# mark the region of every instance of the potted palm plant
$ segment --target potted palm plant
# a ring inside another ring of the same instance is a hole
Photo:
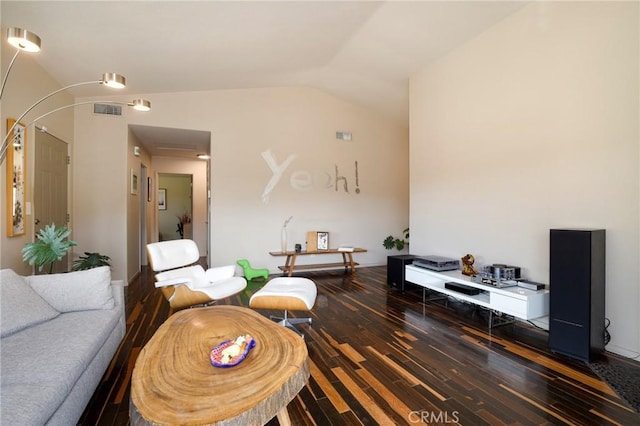
[[[84,255],[81,256],[73,262],[72,270],[77,271],[86,270],[102,266],[111,266],[110,263],[111,260],[109,256],[103,255],[97,252],[84,252]]]
[[[409,241],[409,228],[407,228],[402,231],[403,239],[397,238],[391,235],[387,236],[383,241],[383,246],[388,250],[395,248],[400,251],[404,249],[405,245],[408,245]]]
[[[53,222],[41,229],[36,235],[37,241],[28,243],[23,247],[22,252],[23,261],[28,262],[30,266],[36,265],[41,272],[45,265],[49,265],[49,273],[53,273],[53,265],[55,261],[60,261],[67,253],[70,248],[77,245],[76,241],[67,240],[72,231],[65,225],[57,228]]]

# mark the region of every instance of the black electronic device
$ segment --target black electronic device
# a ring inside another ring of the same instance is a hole
[[[444,285],[446,289],[452,290],[458,292],[468,295],[477,295],[481,293],[481,290],[477,288],[461,284],[454,282],[446,282]]]
[[[553,229],[550,232],[550,274],[549,347],[551,351],[590,362],[604,349],[605,343],[605,230]]]
[[[412,263],[415,258],[415,255],[394,255],[387,257],[387,284],[392,287],[396,288],[402,292],[410,286],[413,288],[415,286],[405,281],[405,266]]]
[[[494,279],[499,280],[512,280],[517,279],[521,277],[521,268],[516,266],[512,266],[503,264],[493,264],[485,267],[485,271]]]
[[[542,283],[539,283],[528,280],[517,280],[517,286],[523,288],[535,291],[542,290],[546,289],[546,285]]]
[[[456,270],[460,268],[460,261],[456,259],[441,256],[430,255],[417,257],[413,260],[413,265],[419,267],[436,271],[441,271]]]

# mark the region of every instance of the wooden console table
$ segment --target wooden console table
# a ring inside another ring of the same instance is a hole
[[[367,252],[367,249],[358,248],[354,248],[353,251],[343,251],[336,249],[320,250],[316,252],[300,251],[302,252],[288,251],[284,252],[280,251],[269,252],[270,255],[275,256],[286,256],[286,261],[284,266],[279,266],[279,269],[283,271],[283,275],[292,276],[294,270],[326,269],[330,269],[338,267],[345,267],[345,274],[350,269],[353,274],[358,263],[353,260],[353,253],[360,253]],[[315,255],[326,255],[329,254],[342,254],[342,262],[315,264],[296,264],[296,259],[298,256]]]

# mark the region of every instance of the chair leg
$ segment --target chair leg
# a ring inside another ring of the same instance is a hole
[[[293,325],[298,324],[306,323],[311,324],[312,322],[312,318],[289,318],[287,309],[284,312],[284,317],[270,316],[270,319],[277,322],[282,325],[294,331],[304,339],[304,334]]]

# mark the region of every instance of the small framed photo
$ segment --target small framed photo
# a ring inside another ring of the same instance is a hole
[[[133,170],[135,169],[131,169],[130,178],[130,194],[135,195],[139,194],[138,193],[138,178],[137,173]]]
[[[159,189],[158,190],[158,210],[167,210],[166,188],[161,188]]]
[[[320,250],[328,250],[329,248],[329,232],[319,231],[317,233],[317,249]]]

